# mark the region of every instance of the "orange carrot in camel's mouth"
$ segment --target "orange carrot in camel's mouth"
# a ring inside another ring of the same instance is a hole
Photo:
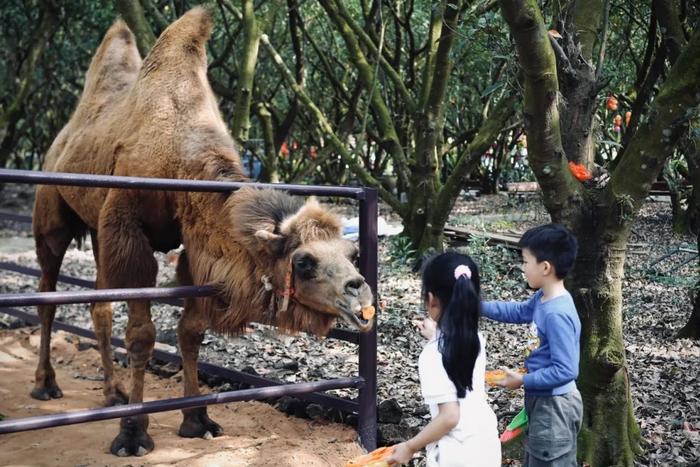
[[[363,307],[361,311],[363,319],[368,320],[372,319],[375,315],[375,307],[372,305],[368,305],[370,306]]]

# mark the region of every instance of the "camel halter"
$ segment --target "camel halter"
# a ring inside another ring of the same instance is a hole
[[[268,308],[271,318],[275,318],[276,312],[285,313],[289,308],[289,304],[295,295],[295,290],[293,286],[293,264],[290,257],[285,275],[284,287],[283,291],[275,290],[271,297]],[[270,281],[269,276],[265,275],[261,278],[266,291],[271,291],[275,288]],[[275,310],[277,297],[283,297],[281,306]]]
[[[295,295],[295,290],[293,287],[293,266],[292,259],[290,258],[285,276],[284,291],[282,292],[277,291],[277,294],[283,297],[283,300],[281,308],[278,311],[282,313],[286,312],[288,308],[290,299]]]

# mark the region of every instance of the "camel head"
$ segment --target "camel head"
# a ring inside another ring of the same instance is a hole
[[[342,225],[338,216],[322,206],[314,197],[304,203],[297,197],[292,197],[284,193],[268,190],[245,189],[241,190],[232,197],[240,200],[249,197],[258,198],[256,203],[241,203],[249,207],[237,211],[237,221],[244,225],[256,225],[253,235],[254,255],[268,257],[269,273],[263,276],[262,281],[270,293],[276,323],[280,328],[296,331],[301,330],[325,335],[335,319],[339,318],[363,333],[372,329],[374,318],[364,319],[361,310],[373,303],[372,291],[356,267],[358,250],[354,243],[341,237]]]

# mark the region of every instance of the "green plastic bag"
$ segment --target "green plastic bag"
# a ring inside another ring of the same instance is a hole
[[[509,443],[519,438],[523,434],[526,427],[528,423],[528,416],[525,408],[523,408],[512,420],[507,426],[505,431],[501,434],[500,438],[501,444]]]

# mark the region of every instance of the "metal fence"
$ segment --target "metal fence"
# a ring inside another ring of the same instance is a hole
[[[376,448],[377,421],[376,380],[377,332],[376,325],[371,332],[359,333],[336,329],[332,331],[331,336],[359,344],[359,376],[329,380],[294,384],[284,384],[202,362],[198,363],[198,369],[258,387],[250,389],[124,405],[120,406],[0,421],[0,434],[164,411],[242,400],[257,400],[286,395],[297,395],[303,399],[315,401],[327,406],[358,413],[358,434],[363,445],[368,451]],[[377,189],[360,187],[338,187],[210,181],[178,180],[0,169],[0,182],[15,183],[159,190],[169,191],[232,192],[244,186],[282,190],[295,195],[313,195],[351,198],[359,202],[360,271],[377,300]],[[186,287],[160,288],[106,289],[89,291],[52,292],[0,295],[0,311],[34,323],[38,323],[38,316],[11,308],[15,306],[28,306],[47,303],[60,304],[123,300],[133,298],[156,299],[170,303],[176,298],[212,295],[215,291],[210,286],[190,286]],[[359,401],[352,401],[313,392],[346,387],[359,388]],[[55,321],[53,327],[94,339],[94,334],[89,330]],[[165,361],[180,362],[178,355],[154,349],[153,356]],[[37,275],[39,271],[2,262],[0,267],[18,272]],[[61,275],[62,281],[90,287],[89,282]],[[122,348],[125,342],[113,336],[112,343]],[[18,215],[17,221],[27,220]]]

